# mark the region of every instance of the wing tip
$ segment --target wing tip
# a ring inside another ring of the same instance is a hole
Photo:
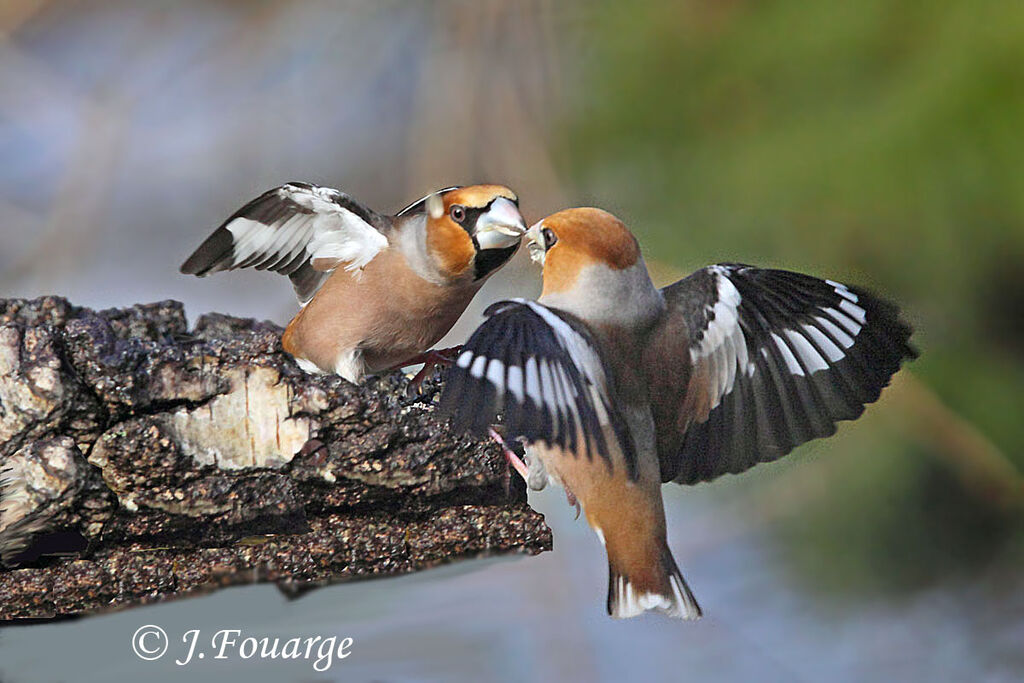
[[[794,386],[774,387],[774,381],[760,400],[772,399],[781,408],[790,403],[813,420],[806,425],[811,428],[804,434],[790,433],[793,426],[788,419],[772,417],[764,432],[759,421],[752,440],[759,457],[734,459],[718,465],[697,459],[669,462],[662,457],[662,479],[682,484],[694,484],[714,479],[722,475],[742,472],[759,463],[779,459],[804,442],[832,436],[841,422],[857,420],[869,405],[875,403],[904,365],[920,357],[922,351],[911,341],[915,331],[895,302],[864,287],[837,283],[800,273],[722,263],[710,267],[729,279],[738,274],[734,281],[749,305],[758,300],[759,289],[776,289],[792,283],[801,308],[837,307],[831,292],[863,309],[866,319],[851,319],[857,323],[857,332],[850,331],[850,342],[845,344],[827,334],[828,340],[843,350],[841,359],[828,359],[827,365],[844,379],[853,380],[852,392],[839,415],[830,407],[819,417],[808,412],[808,408],[822,405],[818,400],[837,393],[821,392],[809,383],[806,390]],[[717,427],[708,421],[689,426],[678,449],[679,453],[705,451],[710,436],[707,432]],[[761,333],[776,331],[780,322],[775,317],[800,314],[779,305],[773,316],[767,316],[760,329]],[[807,382],[803,372],[797,377],[786,372],[786,365],[773,356],[778,377],[799,382]],[[805,405],[808,395],[817,405]],[[844,363],[846,370],[838,370],[836,363]],[[812,346],[819,356],[825,357],[819,348]],[[776,306],[770,299],[763,305]],[[775,350],[772,345],[766,345],[770,352]]]
[[[232,233],[223,226],[214,231],[182,264],[179,269],[182,274],[195,275],[200,277],[224,268],[219,268],[226,258],[230,258],[233,253],[234,241]]]

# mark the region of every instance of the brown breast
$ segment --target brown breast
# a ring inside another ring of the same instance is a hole
[[[332,372],[339,355],[354,348],[361,348],[370,373],[383,370],[427,350],[450,330],[479,287],[470,281],[448,286],[427,282],[412,271],[402,254],[393,248],[382,252],[361,271],[351,272],[340,268],[331,275],[307,306],[292,320],[283,338],[284,349],[296,356],[308,359],[325,371]]]

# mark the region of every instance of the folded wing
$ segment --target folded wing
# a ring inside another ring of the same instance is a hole
[[[531,301],[516,300],[494,303],[484,314],[489,317],[470,337],[449,373],[440,404],[442,413],[450,416],[456,429],[485,436],[500,414],[507,438],[523,437],[527,442],[543,442],[589,458],[596,455],[612,462],[605,431],[610,426],[629,467],[631,476],[635,476],[635,449],[624,421],[612,403],[608,376],[597,349],[585,326],[570,315]]]
[[[286,184],[265,193],[247,204],[221,225],[181,266],[181,272],[201,276],[217,271],[251,267],[261,270],[269,269],[289,276],[302,304],[308,302],[330,272],[339,266],[351,271],[364,267],[389,244],[386,236],[391,221],[336,190],[298,182]]]
[[[867,404],[875,401],[905,359],[917,357],[908,342],[912,329],[899,319],[897,307],[859,288],[783,270],[762,269],[736,264],[718,264],[704,269],[662,290],[669,308],[665,323],[657,330],[651,348],[660,350],[653,363],[693,365],[683,386],[668,386],[665,379],[651,377],[662,479],[687,485],[747,469],[758,463],[778,459],[803,442],[835,433],[837,421],[859,418]]]

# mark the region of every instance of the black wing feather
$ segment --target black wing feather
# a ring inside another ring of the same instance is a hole
[[[290,277],[298,298],[304,303],[310,299],[329,274],[313,268],[307,247],[314,238],[317,227],[317,211],[308,203],[313,197],[331,209],[330,214],[341,213],[335,207],[346,210],[379,233],[386,234],[391,228],[390,219],[375,212],[342,192],[301,182],[291,182],[268,191],[249,202],[229,217],[190,255],[180,268],[182,273],[203,276],[214,272],[244,268],[274,271]],[[238,234],[231,230],[233,226],[260,226],[254,231],[260,235],[254,238],[252,230]]]
[[[464,345],[459,358],[449,371],[438,410],[450,417],[455,428],[483,437],[502,414],[505,433],[510,438],[522,437],[528,442],[542,442],[578,455],[603,458],[611,467],[612,457],[603,426],[610,423],[632,477],[637,476],[635,447],[625,420],[615,408],[611,397],[614,393],[609,373],[601,360],[597,345],[584,325],[571,315],[535,303],[518,300],[497,302],[485,311],[487,318]],[[573,356],[573,349],[582,350],[581,357]]]
[[[788,271],[756,268],[739,264],[722,264],[707,268],[663,290],[671,316],[682,316],[691,335],[686,349],[692,363],[727,378],[733,372],[731,389],[711,398],[708,415],[693,417],[681,439],[665,441],[674,445],[659,452],[663,480],[689,484],[748,469],[758,463],[777,459],[808,440],[834,434],[837,421],[855,419],[875,400],[904,361],[918,356],[909,343],[911,328],[901,320],[898,308],[865,290]],[[728,307],[734,317],[725,315],[716,320],[716,305]],[[741,363],[735,344],[745,344],[747,365]],[[710,390],[694,385],[688,391]],[[670,425],[658,425],[659,430],[674,428]]]

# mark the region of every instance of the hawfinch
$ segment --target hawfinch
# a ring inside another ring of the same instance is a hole
[[[498,437],[491,427],[500,412],[506,438],[525,440],[531,464],[515,463],[522,474],[546,473],[542,481],[563,485],[570,501],[582,504],[586,519],[606,548],[609,566],[608,614],[629,618],[650,609],[691,620],[702,613],[668,549],[661,483],[694,484],[780,458],[801,443],[836,432],[836,421],[856,419],[875,400],[905,359],[917,356],[907,342],[912,330],[899,319],[897,307],[859,288],[796,273],[735,264],[711,265],[659,291],[650,280],[636,239],[617,217],[596,208],[578,208],[561,211],[537,223],[527,233],[531,255],[543,265],[543,291],[538,301],[514,300],[493,304],[450,370],[440,406],[457,428]]]
[[[294,182],[269,191],[245,205],[211,234],[181,266],[182,273],[203,276],[212,272],[249,267],[272,270],[290,277],[302,307],[283,332],[283,347],[306,372],[335,373],[356,384],[369,374],[428,360],[441,360],[421,355],[449,331],[486,279],[513,257],[527,228],[518,210],[518,197],[508,188],[496,185],[449,187],[422,198],[392,216],[380,215],[338,190]]]

